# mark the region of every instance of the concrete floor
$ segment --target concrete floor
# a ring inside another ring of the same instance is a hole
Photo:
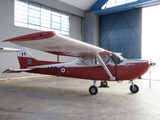
[[[89,86],[93,83],[89,81],[77,79],[50,77],[39,77],[37,78],[23,79],[13,80],[5,82],[0,82],[0,120],[152,120],[160,120],[160,81],[152,81],[152,88],[149,89],[148,80],[138,80],[134,82],[139,85],[140,91],[136,94],[131,94],[129,90],[129,86],[128,82],[124,82],[120,84],[116,82],[110,82],[109,84],[110,88],[99,88],[99,94],[91,96],[88,91]],[[96,83],[99,85],[99,82]]]

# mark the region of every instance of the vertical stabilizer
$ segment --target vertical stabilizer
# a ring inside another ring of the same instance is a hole
[[[17,56],[20,66],[21,69],[24,69],[32,66],[36,66],[37,61],[26,48],[21,46],[17,46],[16,48],[22,50],[19,52],[17,52]]]

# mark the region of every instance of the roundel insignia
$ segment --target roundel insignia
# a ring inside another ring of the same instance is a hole
[[[29,65],[33,62],[32,61],[31,59],[28,59],[27,62]]]
[[[66,71],[65,67],[61,67],[61,72],[63,73],[67,72]]]

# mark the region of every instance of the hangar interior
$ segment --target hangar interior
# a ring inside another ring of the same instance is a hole
[[[157,61],[157,66],[153,68],[153,77],[157,79],[158,77],[156,72],[158,71],[159,57],[157,53],[159,50],[158,42],[159,38],[159,34],[158,32],[160,27],[159,22],[159,15],[155,12],[160,10],[160,6],[157,4],[160,4],[160,0],[93,0],[83,0],[79,1],[67,0],[7,0],[1,0],[0,3],[0,34],[1,32],[0,40],[2,41],[9,38],[22,35],[39,31],[43,31],[54,30],[59,33],[66,36],[101,47],[108,50],[122,53],[123,57],[130,59],[143,58]],[[19,64],[15,53],[1,53],[0,62],[0,79],[5,78],[35,76],[35,74],[24,73],[20,74],[2,74],[2,72],[8,68],[19,68]],[[68,62],[74,59],[70,57],[52,55],[31,49],[29,50],[35,58],[45,60],[50,60],[57,61],[57,56],[60,59],[58,60]],[[12,47],[16,46],[14,44],[1,42],[1,46]],[[148,76],[146,74],[146,79]]]

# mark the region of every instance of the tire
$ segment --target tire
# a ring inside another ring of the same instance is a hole
[[[136,85],[135,84],[133,88],[132,84],[130,87],[130,91],[133,93],[137,93],[139,91],[139,87]]]
[[[101,87],[108,87],[108,85],[107,81],[101,81],[100,86]]]
[[[108,87],[108,82],[106,81],[104,81],[105,85],[104,87]]]
[[[98,88],[96,86],[92,85],[91,87],[90,85],[89,92],[91,95],[96,95],[98,92]]]

